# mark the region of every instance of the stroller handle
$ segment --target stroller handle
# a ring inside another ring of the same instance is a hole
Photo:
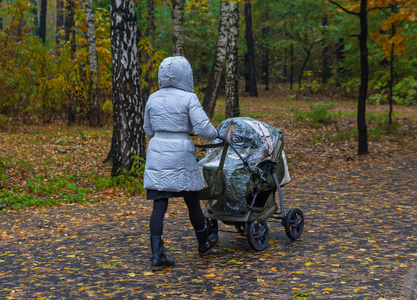
[[[244,165],[248,170],[249,172],[254,173],[254,172],[250,166],[249,165],[248,161],[244,158],[242,156],[225,136],[218,134],[217,138],[223,141],[221,142],[223,143],[215,144],[217,147],[223,146],[224,144],[228,144],[228,145],[237,155],[242,161]],[[209,145],[196,145],[204,148],[208,148]],[[199,135],[195,133],[191,133],[188,135],[193,136],[197,136]]]

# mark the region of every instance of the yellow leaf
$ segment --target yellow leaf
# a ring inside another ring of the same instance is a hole
[[[204,275],[204,277],[209,278],[215,277],[215,274],[211,273],[212,274]]]

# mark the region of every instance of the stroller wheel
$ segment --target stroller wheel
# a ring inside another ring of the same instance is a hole
[[[214,219],[212,219],[206,218],[207,226],[211,235],[212,234],[214,233],[217,234],[218,232],[218,221]]]
[[[269,240],[269,229],[266,222],[264,220],[260,219],[256,219],[250,223],[248,230],[247,236],[249,244],[252,249],[256,251],[260,251],[264,250]]]
[[[289,238],[293,240],[298,239],[301,235],[303,230],[304,224],[304,217],[302,211],[299,209],[291,209],[286,216],[284,224],[286,234]]]

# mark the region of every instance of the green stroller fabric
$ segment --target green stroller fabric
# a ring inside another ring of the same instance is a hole
[[[246,199],[248,195],[254,187],[254,180],[251,173],[240,158],[230,147],[223,154],[223,147],[208,149],[204,158],[200,160],[199,165],[203,178],[205,188],[201,193],[201,200],[211,200],[216,199],[217,206],[222,208],[223,212],[232,214],[238,212],[245,211],[247,203]],[[289,173],[284,151],[283,152],[284,141],[282,132],[278,129],[268,124],[246,117],[239,117],[225,120],[217,127],[219,134],[224,135],[231,143],[231,144],[248,163],[249,167],[254,171],[259,170],[259,165],[263,162],[269,161],[276,164],[276,172],[281,186],[290,182],[291,178]],[[222,159],[222,154],[226,157]]]

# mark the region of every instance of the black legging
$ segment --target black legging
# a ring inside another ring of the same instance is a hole
[[[153,211],[151,215],[150,222],[150,230],[151,236],[158,236],[162,235],[163,231],[163,226],[164,216],[167,210],[168,204],[168,198],[164,198],[160,199],[155,199],[153,205]],[[201,209],[200,203],[199,196],[195,197],[184,197],[184,200],[188,208],[189,216],[191,223],[195,230],[200,231],[205,228],[205,219]]]

